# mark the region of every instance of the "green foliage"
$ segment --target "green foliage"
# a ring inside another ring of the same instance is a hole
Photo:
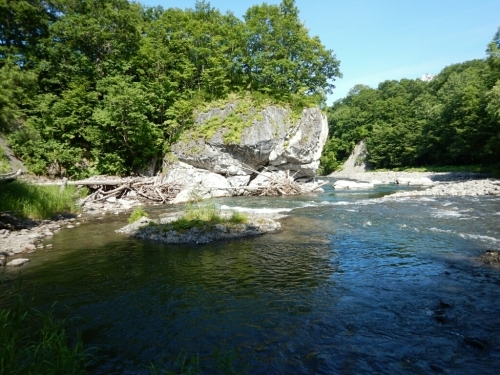
[[[241,212],[236,211],[234,212],[233,212],[228,220],[230,223],[235,224],[242,224],[247,222],[248,220],[248,219],[247,215]]]
[[[11,169],[7,156],[6,156],[2,147],[0,143],[0,174],[4,173],[8,173],[11,172]]]
[[[376,169],[387,168],[391,169],[427,165],[445,165],[450,166],[473,165],[494,165],[500,162],[498,147],[500,143],[500,92],[499,88],[500,68],[498,53],[498,45],[499,31],[487,49],[488,60],[475,60],[449,66],[445,68],[430,82],[415,80],[387,81],[380,83],[377,89],[356,85],[345,98],[334,103],[328,110],[330,134],[321,159],[321,165],[324,173],[328,173],[343,164],[351,152],[355,144],[364,138],[368,151],[367,162]]]
[[[143,217],[148,217],[148,215],[140,205],[139,207],[135,208],[132,212],[128,219],[128,223],[132,223],[138,220]]]
[[[86,374],[85,366],[89,360],[89,355],[83,348],[82,342],[80,337],[73,338],[69,337],[65,329],[68,321],[56,319],[52,311],[41,312],[30,307],[23,295],[17,295],[7,306],[0,308],[0,350],[1,354],[0,365],[0,374]]]
[[[13,212],[15,215],[37,219],[51,219],[55,214],[68,212],[73,213],[79,211],[79,207],[75,205],[75,200],[85,194],[85,191],[79,191],[73,186],[66,186],[62,192],[59,186],[41,186],[33,185],[19,181],[5,184],[0,184],[0,212]]]
[[[298,17],[298,11],[293,0],[285,0],[278,6],[265,4],[249,9],[243,22],[231,13],[223,14],[205,2],[197,2],[193,10],[149,8],[123,0],[52,0],[0,1],[0,45],[0,132],[11,132],[9,139],[15,152],[34,173],[84,177],[94,173],[123,174],[140,173],[147,169],[155,169],[155,162],[185,131],[193,126],[193,112],[200,104],[226,98],[232,93],[249,91],[254,95],[289,103],[298,111],[305,106],[324,103],[324,95],[332,90],[334,78],[340,77],[339,64],[332,52],[324,48],[317,37],[311,37]],[[226,142],[236,142],[250,120],[242,115],[229,120],[229,128],[224,137]],[[263,23],[271,25],[271,30],[261,28]]]

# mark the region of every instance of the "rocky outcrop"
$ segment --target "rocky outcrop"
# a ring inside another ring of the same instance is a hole
[[[257,113],[253,113],[239,117],[240,124],[234,124],[231,120],[235,110],[234,104],[229,104],[223,109],[215,108],[198,116],[195,125],[199,128],[188,133],[184,139],[173,145],[172,150],[175,159],[197,168],[204,169],[227,177],[238,176],[249,176],[256,170],[271,166],[283,171],[290,171],[296,178],[305,177],[313,177],[318,169],[320,156],[328,135],[328,126],[326,117],[319,108],[303,109],[300,119],[294,119],[289,110],[273,106],[268,107]],[[209,136],[199,130],[215,119],[220,122],[220,126]],[[206,136],[201,138],[200,133]],[[240,128],[235,131],[234,127]]]
[[[213,108],[198,115],[194,128],[186,132],[180,140],[172,146],[171,151],[165,158],[164,165],[165,175],[164,182],[175,181],[185,183],[186,188],[173,203],[185,202],[194,191],[203,198],[242,194],[273,179],[273,175],[281,178],[285,175],[302,182],[312,180],[317,171],[322,150],[328,135],[328,125],[326,117],[319,108],[305,108],[298,117],[287,109],[271,105],[259,111],[251,107],[243,112],[236,101],[221,108]]]
[[[237,224],[228,222],[223,224],[218,224],[212,225],[208,223],[203,227],[194,227],[180,231],[168,228],[168,221],[156,222],[150,219],[143,217],[135,222],[124,227],[115,232],[126,234],[136,238],[152,240],[168,244],[194,244],[209,243],[214,241],[227,240],[242,238],[259,236],[268,233],[272,233],[280,230],[281,224],[273,219],[261,217],[259,218],[253,217],[246,223],[241,223]]]

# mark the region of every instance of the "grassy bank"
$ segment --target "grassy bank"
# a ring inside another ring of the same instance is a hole
[[[74,186],[68,186],[60,193],[60,186],[41,186],[33,185],[19,181],[5,184],[0,184],[0,212],[7,212],[18,217],[38,219],[51,219],[55,214],[69,212],[69,213],[78,212],[79,209],[74,201],[80,196],[84,195],[85,191],[78,191]]]

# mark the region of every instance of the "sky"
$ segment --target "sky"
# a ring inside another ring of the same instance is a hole
[[[325,47],[333,51],[340,63],[340,69],[344,78],[336,79],[334,93],[328,97],[328,104],[346,96],[351,88],[358,83],[376,88],[380,82],[387,80],[416,79],[425,74],[437,74],[448,65],[486,57],[485,50],[500,25],[500,0],[296,0],[300,18],[308,29],[311,36],[318,36]],[[259,0],[214,0],[208,1],[212,7],[222,12],[231,11],[241,19],[248,8],[264,3]],[[194,8],[196,0],[138,0],[147,7],[160,5],[164,8]],[[282,0],[267,0],[267,4],[279,4]]]

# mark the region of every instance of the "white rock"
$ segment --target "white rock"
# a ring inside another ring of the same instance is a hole
[[[338,190],[343,189],[369,189],[374,188],[374,184],[373,184],[369,182],[361,182],[345,180],[337,180],[333,185],[334,188]]]
[[[434,183],[431,179],[427,177],[411,178],[398,177],[395,181],[396,184],[407,185],[424,185],[429,186],[434,185]]]
[[[25,258],[17,258],[19,259],[15,259],[7,263],[7,266],[20,266],[30,261],[29,259]]]

